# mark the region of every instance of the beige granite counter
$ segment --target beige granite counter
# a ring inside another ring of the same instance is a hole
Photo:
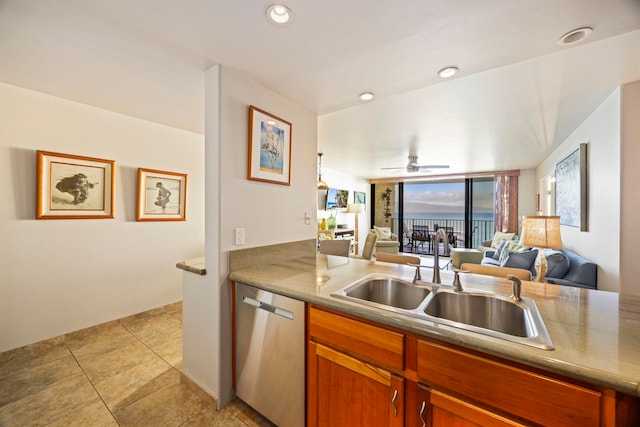
[[[206,275],[206,271],[204,257],[194,259],[181,261],[177,263],[176,266],[179,269],[199,275]]]
[[[524,281],[522,295],[536,301],[555,347],[553,351],[543,350],[482,335],[389,311],[334,298],[330,294],[371,273],[384,274],[411,281],[415,271],[413,267],[357,259],[318,255],[278,261],[274,263],[243,267],[230,273],[229,279],[305,301],[327,307],[424,336],[463,346],[613,389],[640,397],[640,298],[612,293]],[[461,275],[464,288],[492,291],[507,295],[511,293],[510,281],[503,279],[474,275]],[[441,272],[443,285],[452,283],[453,273],[445,270]],[[423,268],[423,278],[430,278],[431,270]]]

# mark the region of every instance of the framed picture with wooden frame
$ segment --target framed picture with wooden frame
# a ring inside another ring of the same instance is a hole
[[[43,151],[37,150],[37,183],[36,196],[37,200],[36,219],[97,219],[114,218],[114,199],[115,161],[81,156]]]
[[[252,180],[284,185],[290,185],[291,171],[291,142],[292,124],[254,106],[250,106],[249,144],[248,155],[248,179]]]
[[[137,212],[136,217],[137,221],[186,221],[187,182],[187,174],[149,169],[138,168]]]

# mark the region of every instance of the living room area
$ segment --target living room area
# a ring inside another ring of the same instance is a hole
[[[597,289],[636,293],[629,279],[637,272],[633,262],[625,262],[633,233],[623,232],[635,229],[632,212],[638,201],[625,191],[638,174],[630,163],[630,153],[638,153],[630,135],[640,135],[640,129],[632,117],[640,110],[640,81],[618,87],[536,168],[519,170],[517,176],[517,197],[504,199],[515,202],[516,212],[511,214],[511,223],[498,226],[489,224],[485,229],[471,227],[471,239],[465,233],[465,225],[446,224],[445,218],[433,218],[431,222],[443,226],[454,226],[454,238],[450,246],[457,248],[477,249],[481,242],[493,239],[495,230],[521,235],[521,222],[523,215],[556,215],[555,197],[549,193],[548,185],[555,185],[557,165],[586,143],[588,147],[586,190],[587,228],[561,225],[563,248],[597,265]],[[400,215],[397,195],[399,186],[408,186],[412,182],[428,182],[449,177],[439,175],[419,180],[388,179],[375,181],[360,179],[330,168],[325,160],[321,171],[323,180],[331,186],[349,190],[351,198],[347,201],[353,204],[353,191],[366,193],[365,213],[347,214],[346,209],[318,210],[318,220],[334,215],[338,223],[354,230],[356,215],[359,221],[358,240],[363,243],[367,234],[375,227],[387,227],[398,239],[398,251],[428,256],[434,252],[428,241],[412,240],[413,227],[419,226],[410,215]],[[389,192],[394,196],[387,202]]]

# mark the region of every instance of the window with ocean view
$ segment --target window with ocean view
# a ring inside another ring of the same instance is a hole
[[[457,247],[477,247],[481,241],[492,237],[494,229],[494,190],[493,177],[453,181],[422,183],[404,183],[403,188],[402,208],[403,215],[402,219],[405,234],[411,233],[415,230],[425,230],[431,234],[439,228],[445,227],[453,232],[453,238]],[[465,223],[465,217],[469,217],[469,223]],[[469,236],[471,241],[467,243]]]

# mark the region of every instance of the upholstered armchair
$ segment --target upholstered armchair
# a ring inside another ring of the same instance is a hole
[[[398,254],[399,250],[400,243],[396,234],[392,233],[388,227],[375,227],[374,225],[374,229],[369,232],[377,234],[377,240],[375,246],[375,253],[384,252],[394,254]]]

